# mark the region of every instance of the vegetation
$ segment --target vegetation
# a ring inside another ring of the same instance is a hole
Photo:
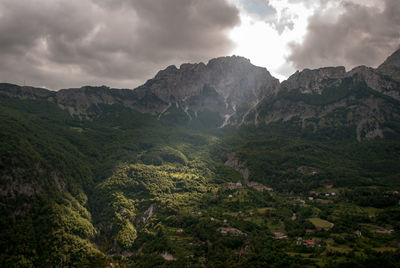
[[[150,267],[154,266],[193,267],[262,267],[267,264],[278,267],[322,266],[364,267],[381,265],[394,267],[400,265],[400,209],[399,204],[400,146],[399,131],[393,131],[386,138],[357,142],[353,126],[345,126],[336,132],[314,132],[302,127],[296,119],[284,123],[234,128],[215,129],[216,122],[211,121],[212,127],[204,127],[210,115],[204,114],[204,121],[178,124],[174,121],[177,111],[172,111],[164,118],[143,114],[118,105],[97,105],[95,116],[88,120],[71,116],[55,104],[37,100],[20,100],[1,97],[0,102],[0,205],[1,209],[0,256],[1,266],[55,266],[104,266],[111,262],[121,266]],[[337,94],[308,99],[313,105],[324,105],[333,99],[347,96],[347,90]],[[233,168],[225,164],[230,152],[235,152],[239,166]],[[240,174],[247,167],[250,172],[247,180]]]

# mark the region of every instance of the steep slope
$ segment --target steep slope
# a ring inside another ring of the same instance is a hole
[[[398,50],[386,59],[377,69],[378,72],[388,76],[397,81],[400,82],[400,49],[398,49]]]
[[[76,132],[66,124],[70,119],[69,114],[61,110],[54,104],[47,102],[27,100],[5,99],[0,97],[0,202],[1,206],[0,261],[0,266],[32,267],[36,266],[81,265],[92,263],[100,265],[104,264],[106,257],[90,240],[96,236],[97,232],[93,225],[91,216],[87,209],[87,191],[93,184],[92,162],[82,152],[82,145],[91,146],[81,137],[76,137]]]

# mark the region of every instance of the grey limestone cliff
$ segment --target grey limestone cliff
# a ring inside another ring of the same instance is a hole
[[[377,69],[378,72],[382,74],[386,75],[395,80],[399,82],[400,82],[400,47],[399,49],[386,59]]]
[[[207,65],[203,63],[195,64],[182,64],[179,69],[174,66],[170,66],[164,70],[160,71],[154,78],[147,81],[144,85],[134,90],[140,101],[145,101],[149,94],[156,96],[165,103],[149,111],[157,114],[165,112],[171,105],[179,108],[191,115],[195,115],[199,112],[205,109],[217,112],[219,116],[227,121],[231,118],[239,118],[260,101],[263,97],[275,94],[279,86],[279,82],[276,78],[272,77],[266,69],[252,65],[249,60],[237,56],[223,57],[210,60]]]

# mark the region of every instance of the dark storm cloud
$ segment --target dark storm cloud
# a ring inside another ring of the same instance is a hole
[[[295,67],[300,69],[307,68],[313,68],[331,65],[344,65],[349,68],[359,65],[376,66],[379,64],[397,48],[400,42],[400,0],[384,0],[384,6],[383,10],[373,6],[370,7],[348,2],[343,2],[342,6],[345,11],[334,20],[328,15],[332,10],[324,11],[318,9],[309,21],[308,31],[303,42],[291,44],[291,54],[288,60],[294,63]]]
[[[156,71],[170,64],[178,64],[189,61],[202,61],[228,53],[232,45],[225,32],[239,23],[238,10],[223,0],[93,0],[89,1],[75,0],[66,1],[60,0],[33,0],[29,1],[3,0],[0,3],[0,56],[2,60],[0,67],[0,82],[23,83],[24,79],[27,84],[55,88],[78,86],[85,84],[106,84],[117,87],[133,87],[154,75]]]

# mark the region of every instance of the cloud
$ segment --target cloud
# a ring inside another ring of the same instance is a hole
[[[82,1],[78,0],[35,0],[27,1],[1,0],[0,5],[0,56],[2,60],[0,67],[0,82],[22,83],[25,79],[27,84],[52,88],[56,89],[66,87],[80,86],[86,84],[105,84],[116,87],[134,87],[152,76],[160,69],[170,64],[178,64],[185,62],[205,61],[211,58],[229,53],[233,45],[227,35],[228,31],[240,23],[238,9],[223,0],[93,0]]]
[[[279,17],[274,23],[275,29],[279,32],[277,33],[282,34],[285,29],[293,30],[294,26],[294,20],[296,17],[294,14],[293,15],[287,7],[280,12],[280,16]]]
[[[277,10],[272,6],[270,4],[268,0],[242,0],[243,9],[250,14],[255,16],[259,18],[260,19],[264,19],[269,17],[273,17],[277,12]]]
[[[316,0],[289,0],[288,2],[292,4],[297,4],[299,3],[303,4],[307,7],[311,7],[316,4],[319,5],[320,3],[320,1]],[[323,1],[325,0],[321,0]]]
[[[275,7],[276,2],[272,2],[268,0],[241,0],[239,3],[239,7],[247,13],[251,17],[256,21],[262,21],[270,25],[281,35],[285,29],[293,30],[294,26],[294,20],[296,15],[292,14],[289,8],[285,7],[286,8]]]
[[[367,1],[368,5],[364,4],[360,1],[332,1],[329,6],[327,0],[314,14],[309,20],[308,31],[305,36],[304,41],[300,43],[296,42],[291,43],[291,53],[287,59],[294,64],[297,69],[310,68],[315,68],[323,66],[342,65],[351,68],[360,65],[364,65],[376,67],[378,65],[397,48],[400,42],[400,1],[396,0],[383,0],[384,6],[381,1]],[[332,5],[332,2],[337,3],[337,5]]]

